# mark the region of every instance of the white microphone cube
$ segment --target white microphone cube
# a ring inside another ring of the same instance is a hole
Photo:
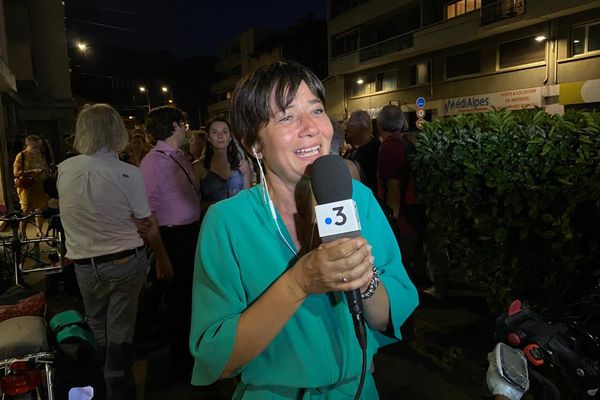
[[[360,232],[361,228],[355,201],[351,199],[344,200],[315,206],[317,224],[320,237],[337,236],[353,232]]]

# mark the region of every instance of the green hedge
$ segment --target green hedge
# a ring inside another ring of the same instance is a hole
[[[478,114],[459,115],[427,124],[418,139],[417,153],[413,161],[420,200],[427,205],[431,229],[443,230],[448,236],[453,265],[458,266],[468,280],[478,282],[487,292],[490,305],[503,308],[515,295],[546,306],[575,301],[599,288],[600,266],[600,113],[569,112],[562,116],[548,114],[540,110],[518,111],[495,111]]]

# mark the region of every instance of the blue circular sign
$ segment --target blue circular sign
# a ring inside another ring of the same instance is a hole
[[[417,107],[422,108],[424,107],[426,102],[424,98],[423,97],[419,97],[416,101],[416,103]]]
[[[325,222],[328,226],[329,225],[333,222],[331,218],[329,217],[328,216],[325,220]]]

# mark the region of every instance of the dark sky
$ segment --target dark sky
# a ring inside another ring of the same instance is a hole
[[[253,27],[274,28],[284,28],[294,24],[297,20],[311,12],[324,19],[326,0],[248,0],[244,1],[210,0],[171,0],[167,1],[151,0],[65,0],[67,35],[69,41],[82,40],[92,45],[108,45],[145,50],[167,50],[179,56],[202,56],[217,55],[217,48],[246,29]]]

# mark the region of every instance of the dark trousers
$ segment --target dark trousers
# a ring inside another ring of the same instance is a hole
[[[167,309],[170,331],[169,338],[172,367],[175,375],[182,375],[190,373],[193,366],[193,360],[189,348],[189,340],[191,321],[192,282],[196,247],[201,223],[197,222],[192,224],[168,227],[164,226],[160,227],[161,238],[173,267],[173,280],[167,291]]]

